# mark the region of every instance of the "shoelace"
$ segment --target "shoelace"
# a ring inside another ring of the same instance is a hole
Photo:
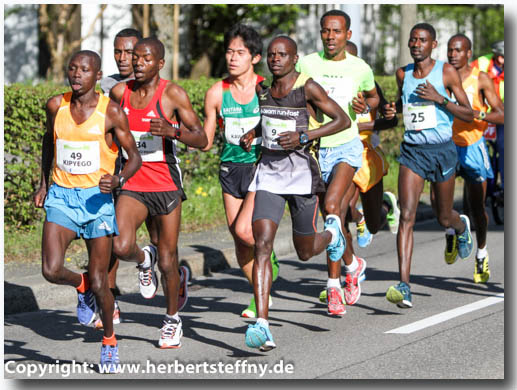
[[[179,323],[176,323],[164,322],[164,324],[160,330],[161,332],[161,337],[162,339],[167,338],[173,338],[175,334]]]
[[[330,292],[329,303],[334,306],[342,304],[341,303],[339,298],[339,292],[335,289],[331,289]]]
[[[147,268],[149,269],[141,270],[140,273],[140,283],[145,286],[149,286],[151,284],[152,280],[152,272],[151,268]]]

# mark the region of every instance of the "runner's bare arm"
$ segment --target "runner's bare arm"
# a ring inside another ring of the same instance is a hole
[[[142,163],[141,157],[139,153],[134,139],[129,129],[128,119],[120,107],[114,102],[110,102],[106,115],[106,129],[113,130],[117,139],[128,155],[128,159],[122,171],[119,175],[111,175],[107,174],[102,176],[99,183],[100,190],[104,193],[109,193],[120,184],[121,176],[125,182],[126,181],[135,174],[140,167]]]
[[[217,113],[221,105],[222,95],[222,84],[220,81],[215,84],[206,92],[204,102],[205,119],[204,122],[204,130],[207,137],[207,145],[201,150],[208,151],[212,147],[217,127]]]
[[[201,149],[205,148],[208,142],[207,137],[198,117],[193,108],[189,98],[184,89],[174,83],[170,83],[170,85],[165,89],[164,94],[166,94],[169,101],[173,102],[173,111],[178,113],[181,120],[185,127],[185,131],[181,131],[177,139],[189,146]]]
[[[307,100],[333,120],[318,128],[307,132],[310,141],[325,136],[331,135],[347,129],[351,124],[351,120],[339,105],[331,98],[327,94],[321,86],[310,78],[305,84],[305,92]],[[285,132],[279,134],[278,141],[279,145],[286,149],[291,149],[300,145],[299,140],[299,133],[293,132]]]
[[[46,130],[43,136],[42,145],[42,152],[41,173],[40,186],[34,195],[33,199],[36,207],[39,208],[43,207],[45,199],[48,189],[50,173],[54,157],[54,139],[53,130],[55,117],[61,103],[62,95],[58,95],[48,99],[46,106]]]
[[[492,79],[484,72],[480,72],[479,77],[479,85],[483,96],[486,100],[488,104],[491,108],[490,112],[486,114],[485,121],[496,124],[504,125],[504,106],[501,100],[497,94]],[[479,119],[479,110],[474,112],[476,118]]]

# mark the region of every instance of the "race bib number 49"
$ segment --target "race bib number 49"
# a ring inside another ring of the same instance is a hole
[[[97,171],[100,167],[100,146],[99,141],[68,141],[60,139],[56,139],[56,149],[57,153],[56,158],[56,163],[59,168],[64,171],[71,174],[89,174]]]
[[[296,120],[292,119],[283,119],[273,118],[263,115],[262,118],[262,146],[274,150],[283,150],[283,148],[279,145],[277,141],[279,134],[286,132],[296,132]]]
[[[148,162],[152,162],[163,161],[164,157],[163,146],[163,137],[159,136],[154,136],[149,132],[131,131],[136,143],[137,148],[140,154],[143,161]],[[128,160],[128,155],[124,149],[122,149],[123,157]]]
[[[234,145],[240,145],[240,138],[246,133],[256,127],[260,120],[260,116],[253,116],[255,117],[233,118],[225,118],[225,137],[227,142]],[[254,145],[260,144],[261,140],[260,138],[255,138],[252,143]]]
[[[403,106],[403,115],[404,123],[406,130],[420,130],[436,128],[437,126],[436,109],[434,103],[423,102],[421,103],[417,103],[407,104]]]

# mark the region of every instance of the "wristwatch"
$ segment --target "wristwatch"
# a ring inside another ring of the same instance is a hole
[[[126,179],[123,176],[119,175],[115,175],[119,178],[119,181],[118,188],[122,188],[124,184]]]
[[[480,120],[484,120],[486,117],[486,112],[482,111],[480,111],[479,114],[478,119]]]
[[[309,137],[305,132],[301,132],[299,137],[299,141],[300,145],[305,145],[309,143]]]
[[[446,107],[446,106],[449,102],[449,100],[446,96],[445,98],[444,96],[443,101],[441,104],[442,107]]]
[[[361,114],[365,115],[369,113],[371,111],[371,107],[367,104],[369,103],[365,103],[366,107],[364,111]]]

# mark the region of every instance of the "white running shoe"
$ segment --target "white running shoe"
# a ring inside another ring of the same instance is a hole
[[[152,299],[156,294],[158,287],[158,281],[156,273],[154,269],[155,265],[157,261],[157,248],[153,245],[149,245],[141,249],[144,251],[148,252],[150,256],[151,262],[151,267],[145,268],[140,265],[136,266],[139,270],[139,280],[140,292],[143,297],[147,299]]]
[[[160,334],[159,345],[161,349],[177,348],[181,347],[182,328],[182,324],[181,319],[179,321],[172,319],[165,318],[163,324],[162,328],[160,330]]]

